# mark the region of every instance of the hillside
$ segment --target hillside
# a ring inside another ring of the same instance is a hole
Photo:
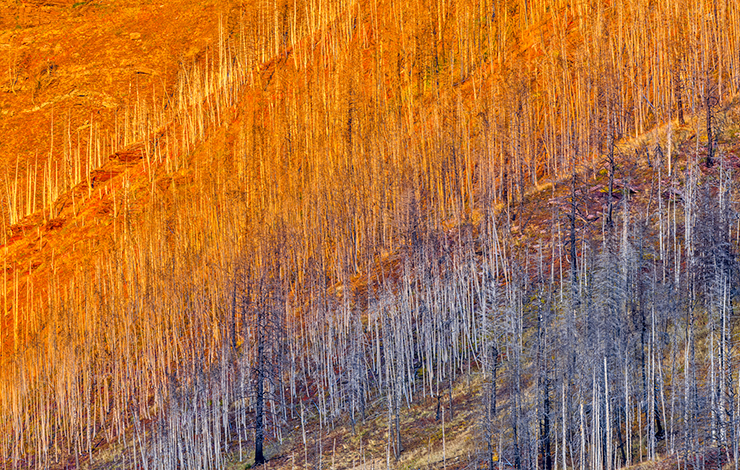
[[[8,71],[0,96],[3,284],[0,353],[0,461],[6,468],[242,468],[265,460],[272,468],[386,466],[393,468],[618,468],[664,457],[666,465],[737,464],[740,429],[738,334],[738,177],[740,153],[740,9],[732,2],[411,1],[191,1],[6,2],[0,10],[0,66]]]

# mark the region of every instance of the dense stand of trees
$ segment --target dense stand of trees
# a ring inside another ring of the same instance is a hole
[[[86,270],[64,278],[53,274],[47,285],[33,285],[33,278],[5,277],[0,402],[0,460],[6,468],[78,466],[120,443],[127,449],[116,457],[127,465],[149,468],[221,468],[230,454],[262,461],[269,445],[283,441],[295,422],[301,423],[305,465],[321,465],[322,434],[345,419],[358,427],[370,402],[381,401],[387,408],[388,462],[405,451],[400,416],[418,397],[434,397],[443,420],[456,413],[449,398],[455,378],[474,369],[487,377],[481,400],[481,462],[525,468],[615,468],[669,453],[700,465],[704,448],[720,448],[723,458],[738,461],[740,380],[736,349],[738,294],[737,170],[716,143],[719,112],[740,86],[740,11],[733,1],[503,2],[441,0],[428,2],[277,2],[247,10],[206,63],[186,71],[166,107],[138,102],[112,140],[100,146],[94,125],[75,152],[72,137],[65,141],[60,178],[54,158],[25,167],[26,174],[43,173],[45,184],[24,180],[20,164],[4,178],[4,220],[9,226],[37,209],[56,218],[54,198],[75,185],[87,184],[87,197],[95,196],[86,176],[107,145],[112,151],[137,142],[150,180],[113,190],[116,247]],[[526,191],[547,179],[553,182],[554,205],[544,234],[522,240],[515,235],[527,227]],[[603,217],[595,223],[582,211],[593,197],[584,183],[602,166],[610,174]],[[650,137],[648,154],[620,155],[619,141],[665,123]],[[674,117],[693,126],[694,145],[679,152],[672,148]],[[131,208],[137,191],[148,192],[151,202],[143,215]],[[651,178],[642,194],[632,193],[629,176]],[[318,435],[307,437],[306,422],[318,418]],[[638,158],[636,169],[618,162]]]

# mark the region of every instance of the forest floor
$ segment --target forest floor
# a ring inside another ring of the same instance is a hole
[[[387,468],[410,469],[434,469],[438,468],[457,469],[476,468],[483,455],[478,453],[483,449],[483,418],[480,413],[483,387],[483,376],[474,368],[457,376],[452,389],[452,403],[447,389],[442,395],[439,420],[437,416],[437,399],[428,394],[417,397],[413,402],[402,405],[400,420],[402,452],[396,460],[394,448],[389,442],[389,423],[393,426],[393,417],[388,415],[387,400],[381,398],[373,401],[366,411],[365,420],[358,418],[354,428],[347,418],[337,421],[333,426],[319,423],[317,418],[307,419],[305,426],[305,442],[300,418],[297,414],[289,420],[290,435],[281,442],[274,441],[269,443],[266,454],[268,461],[264,469],[305,469],[316,468],[377,470]],[[248,467],[253,460],[254,453],[250,447],[239,460],[238,451],[232,451],[232,460],[227,468],[236,470]],[[450,421],[450,406],[453,410]]]

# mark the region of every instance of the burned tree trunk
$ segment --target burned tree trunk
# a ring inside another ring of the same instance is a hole
[[[266,460],[263,453],[264,431],[264,386],[265,372],[264,349],[264,326],[263,321],[264,313],[261,307],[258,312],[257,337],[258,344],[256,374],[257,374],[256,395],[255,418],[255,466],[264,464]]]

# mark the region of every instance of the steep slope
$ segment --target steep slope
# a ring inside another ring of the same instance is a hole
[[[68,130],[60,162],[50,159],[34,168],[45,180],[5,177],[6,224],[4,306],[2,375],[0,456],[14,466],[222,467],[262,436],[271,447],[296,425],[319,422],[318,442],[341,422],[358,423],[373,406],[385,407],[386,460],[405,457],[401,417],[423,397],[437,397],[465,370],[482,369],[481,430],[473,446],[484,463],[495,453],[514,466],[551,465],[553,454],[563,466],[613,467],[678,449],[686,453],[731,442],[736,422],[716,417],[732,412],[734,360],[728,358],[736,251],[733,119],[724,106],[737,91],[737,6],[689,2],[680,16],[675,3],[439,3],[282,2],[231,9],[214,45],[160,95],[134,101],[106,143],[91,123],[76,148]],[[662,122],[672,122],[633,148],[616,145],[627,136]],[[680,371],[665,372],[681,351],[692,352]],[[685,57],[674,50],[683,41],[706,55]],[[677,306],[691,306],[689,320],[667,314]],[[304,447],[304,464],[320,462],[323,444],[309,456]],[[492,383],[501,383],[499,409],[491,404]],[[660,32],[652,38],[639,34],[647,23]],[[666,396],[677,405],[667,426]],[[692,421],[707,416],[713,419],[689,432]],[[673,378],[681,376],[687,392],[677,393]],[[549,179],[546,191],[528,190]],[[604,155],[615,162],[603,173]],[[44,8],[93,8],[83,4]],[[690,17],[708,18],[699,28]],[[677,344],[671,351],[658,335]]]

